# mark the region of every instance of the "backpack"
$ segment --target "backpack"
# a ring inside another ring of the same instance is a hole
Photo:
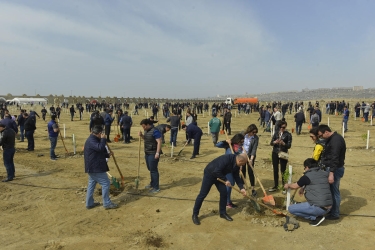
[[[319,123],[319,116],[317,115],[313,115],[312,118],[312,123]]]

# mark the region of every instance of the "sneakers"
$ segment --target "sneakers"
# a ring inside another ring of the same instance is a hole
[[[313,226],[319,226],[325,219],[325,217],[323,216],[317,216],[315,220],[310,222],[310,225]]]
[[[101,205],[100,204],[99,202],[94,202],[93,205],[89,206],[86,206],[87,209],[91,209],[96,207]]]
[[[103,207],[107,210],[110,209],[114,209],[118,208],[118,205],[113,203],[110,204],[110,205]]]
[[[56,161],[58,159],[54,158],[49,159],[52,161]]]
[[[270,192],[274,192],[278,190],[277,187],[273,187],[268,190]]]
[[[232,203],[227,203],[226,207],[229,208],[237,208],[238,206],[234,204],[231,202]]]
[[[160,192],[160,189],[156,189],[154,188],[150,190],[149,193],[156,193]]]
[[[145,185],[145,189],[151,189],[153,187],[151,185],[147,185],[146,187]]]

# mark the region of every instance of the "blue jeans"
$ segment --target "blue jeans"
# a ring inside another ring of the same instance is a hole
[[[302,217],[308,220],[315,220],[317,216],[322,216],[328,212],[328,211],[321,208],[317,206],[313,205],[311,205],[307,202],[303,202],[303,203],[294,204],[289,206],[288,209],[289,212],[294,215]]]
[[[170,142],[172,146],[172,143],[174,147],[176,147],[176,143],[178,131],[178,128],[172,128],[170,131]]]
[[[11,180],[14,179],[15,175],[15,168],[13,159],[14,159],[15,152],[15,148],[12,148],[8,149],[4,149],[3,152],[3,157],[4,165],[6,169],[7,173],[7,179]]]
[[[105,207],[110,205],[111,203],[109,196],[110,181],[105,172],[101,172],[103,173],[88,173],[88,182],[86,200],[86,207],[88,207],[93,206],[94,202],[93,194],[95,190],[96,184],[98,183],[102,186],[102,190],[103,206]]]
[[[226,176],[227,179],[231,184],[233,187],[235,183],[234,178],[232,173],[228,173]],[[227,193],[227,204],[231,203],[231,194],[232,188],[230,187],[226,187]]]
[[[26,131],[25,134],[28,141],[28,145],[27,149],[30,150],[34,150],[35,145],[34,144],[34,138],[33,133],[34,135],[34,130],[29,130],[31,131]]]
[[[210,191],[212,185],[215,185],[220,194],[219,209],[219,213],[225,215],[226,211],[227,190],[225,185],[217,180],[214,176],[210,174],[205,172],[204,174],[200,192],[197,197],[195,203],[193,210],[193,214],[195,215],[199,215],[199,211],[201,207],[204,200]]]
[[[155,189],[159,189],[159,178],[158,165],[159,159],[155,159],[155,154],[146,154],[145,157],[147,168],[150,172],[151,182],[150,181],[150,186]]]
[[[24,141],[24,135],[25,137],[24,132],[25,132],[24,129],[24,125],[20,125],[20,140],[23,141]]]
[[[302,126],[302,122],[296,122],[296,133],[299,134],[301,133]]]
[[[49,137],[51,145],[50,150],[50,156],[51,160],[52,158],[56,158],[55,150],[57,143],[57,138],[59,137],[50,137],[52,136]]]
[[[369,113],[367,112],[368,113],[363,113],[365,120],[365,122],[368,122],[368,117]]]
[[[332,192],[333,204],[331,210],[331,215],[335,217],[339,217],[340,211],[341,196],[339,188],[341,179],[344,175],[345,168],[344,167],[340,167],[339,169],[338,167],[334,173],[334,183],[330,184],[331,194]],[[329,167],[325,170],[328,171],[329,171],[330,168]]]
[[[348,128],[347,129],[348,119],[343,119],[344,127],[345,132]]]

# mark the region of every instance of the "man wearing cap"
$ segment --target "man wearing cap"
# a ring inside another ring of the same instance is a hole
[[[311,221],[310,224],[312,226],[319,226],[325,219],[325,214],[330,211],[333,203],[330,185],[328,181],[328,177],[329,173],[323,170],[321,170],[316,161],[310,157],[304,161],[304,174],[296,183],[288,184],[284,184],[284,189],[299,189],[300,187],[299,193],[301,196],[305,193],[306,202],[290,205],[287,210],[292,214],[299,216]]]
[[[130,139],[130,134],[132,123],[132,118],[128,115],[128,111],[125,111],[123,116],[120,119],[120,126],[123,131],[124,143],[127,144],[131,142]]]
[[[58,125],[55,121],[56,117],[56,115],[52,115],[51,117],[51,121],[49,122],[47,126],[49,139],[50,141],[51,146],[50,147],[50,158],[52,161],[56,161],[57,159],[57,157],[55,153],[55,149],[57,144],[57,141],[59,133],[59,129]]]
[[[9,128],[6,128],[5,124],[0,123],[0,146],[2,146],[3,150],[3,160],[7,173],[7,178],[2,180],[2,182],[6,182],[11,181],[15,178],[15,168],[13,158],[14,160],[15,150],[15,136],[16,134],[14,130]]]

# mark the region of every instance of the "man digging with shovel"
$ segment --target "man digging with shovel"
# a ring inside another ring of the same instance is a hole
[[[195,203],[193,210],[192,220],[195,225],[201,225],[198,217],[200,209],[204,200],[208,194],[212,186],[215,185],[218,190],[220,194],[219,211],[220,217],[230,221],[234,220],[226,213],[227,191],[226,186],[231,186],[231,184],[226,178],[226,174],[232,173],[235,180],[240,189],[242,194],[246,197],[246,190],[244,189],[243,182],[239,175],[240,167],[246,164],[247,160],[247,155],[245,154],[233,155],[235,154],[227,154],[218,157],[209,163],[204,170],[204,174],[201,188],[200,192],[197,197]],[[226,182],[224,184],[217,180],[218,178]]]

